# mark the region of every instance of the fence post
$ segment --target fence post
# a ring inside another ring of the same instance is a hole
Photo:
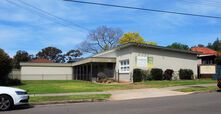
[[[42,74],[42,82],[44,79],[44,74]]]

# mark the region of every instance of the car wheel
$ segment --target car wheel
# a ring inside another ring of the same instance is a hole
[[[9,96],[5,95],[0,95],[0,111],[5,111],[10,109],[11,107],[12,109],[13,103],[13,102],[11,98]]]
[[[217,84],[217,85],[221,90],[221,84],[219,84],[221,83]]]

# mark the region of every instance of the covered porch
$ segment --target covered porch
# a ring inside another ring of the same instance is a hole
[[[91,57],[75,63],[73,63],[73,79],[77,80],[92,81],[96,81],[98,76],[98,74],[104,74],[109,78],[114,78],[115,76],[115,72],[116,58],[111,58],[95,57]]]

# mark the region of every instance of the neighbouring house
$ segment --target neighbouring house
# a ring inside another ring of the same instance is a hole
[[[138,68],[147,70],[153,68],[160,68],[164,70],[168,69],[172,69],[175,71],[176,75],[180,69],[189,69],[193,70],[195,76],[197,76],[197,53],[192,51],[188,51],[168,48],[160,46],[155,46],[146,44],[130,43],[125,44],[110,50],[102,52],[93,56],[74,63],[65,64],[55,63],[21,63],[22,68],[21,71],[22,76],[22,80],[52,79],[54,80],[58,79],[79,80],[83,80],[92,81],[96,80],[99,74],[105,74],[109,77],[118,80],[122,82],[132,82],[133,69]]]
[[[215,73],[216,75],[216,68],[215,61],[216,57],[217,57],[221,56],[221,53],[206,47],[195,47],[191,48],[191,51],[194,51],[198,53],[197,58],[198,56],[198,78],[211,78]]]

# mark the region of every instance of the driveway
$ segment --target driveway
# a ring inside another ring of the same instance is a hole
[[[214,93],[204,93],[185,95],[178,96],[164,97],[153,98],[143,99],[132,100],[118,101],[103,102],[87,103],[72,104],[50,105],[43,105],[35,106],[34,108],[15,110],[10,111],[6,112],[0,112],[0,114],[220,114],[221,110],[220,105],[221,107],[220,93],[212,92]]]
[[[147,88],[149,89],[139,89],[125,90],[113,91],[107,92],[113,95],[110,98],[110,100],[121,100],[138,99],[146,98],[163,97],[171,96],[184,95],[190,94],[192,93],[187,93],[170,90],[164,89],[151,88]]]

